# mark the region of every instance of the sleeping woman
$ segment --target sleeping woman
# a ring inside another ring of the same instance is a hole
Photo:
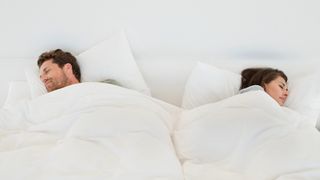
[[[288,95],[288,91],[287,82],[288,79],[284,72],[277,69],[269,68],[246,68],[248,69],[244,69],[241,73],[241,80],[240,93],[243,93],[248,91],[257,90],[263,90],[268,94],[282,106],[283,106],[285,102]]]

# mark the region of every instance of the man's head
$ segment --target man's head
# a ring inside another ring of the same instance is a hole
[[[46,52],[45,52],[40,55],[37,63],[40,69],[40,78],[41,80],[44,84],[48,92],[65,87],[72,84],[79,83],[81,78],[81,74],[79,66],[76,59],[71,53],[62,51],[63,50],[58,49],[50,51]]]

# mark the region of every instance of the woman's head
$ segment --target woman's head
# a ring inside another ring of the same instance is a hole
[[[248,69],[244,69],[241,73],[242,76],[241,81],[241,85],[240,89],[243,89],[253,85],[259,85],[264,88],[265,91],[274,99],[281,105],[283,105],[288,95],[287,81],[288,79],[284,72],[277,69],[269,68],[246,68]]]

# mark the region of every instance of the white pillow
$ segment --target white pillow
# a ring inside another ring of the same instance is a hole
[[[219,69],[213,66],[203,63],[199,62],[192,72],[187,82],[182,102],[182,107],[187,109],[191,109],[205,104],[216,102],[225,98],[238,94],[241,80],[241,75],[225,70]],[[291,79],[288,76],[289,95],[285,104],[285,106],[302,114],[308,117],[312,121],[312,123],[316,124],[319,115],[320,109],[320,84],[316,82],[320,82],[320,73],[314,72],[316,73],[310,73],[302,77]]]
[[[289,95],[284,105],[285,106],[298,112],[309,117],[313,122],[310,123],[316,124],[320,111],[320,84],[318,83],[320,80],[320,73],[317,72],[301,77],[291,80],[289,76],[288,79],[288,83]]]
[[[30,95],[29,89],[28,85],[26,81],[13,81],[9,83],[9,87],[7,96],[5,101],[4,106],[5,107],[13,105],[15,105],[22,100],[27,100],[31,98]]]
[[[241,77],[240,75],[232,72],[214,67],[204,63],[198,62],[196,66],[192,71],[191,75],[189,77],[186,84],[182,101],[182,107],[187,109],[191,109],[211,102],[215,102],[224,99],[233,95],[237,94],[239,90]]]
[[[108,79],[112,79],[118,82],[121,86],[139,91],[145,94],[150,95],[150,91],[145,82],[135,61],[130,48],[129,44],[123,31],[115,34],[111,37],[98,44],[91,48],[81,53],[76,57],[80,67],[83,82],[90,81],[102,81]],[[35,67],[26,69],[26,75],[28,83],[30,87],[31,96],[34,98],[47,92],[39,78],[39,71],[35,64]]]
[[[40,79],[39,76],[39,68],[35,65],[36,66],[26,68],[25,71],[26,79],[30,90],[30,94],[32,99],[47,93],[47,91],[44,85]]]

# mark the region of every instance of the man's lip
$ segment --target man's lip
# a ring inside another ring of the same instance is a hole
[[[46,82],[45,80],[45,85],[47,85],[51,83],[51,81],[47,80]]]

